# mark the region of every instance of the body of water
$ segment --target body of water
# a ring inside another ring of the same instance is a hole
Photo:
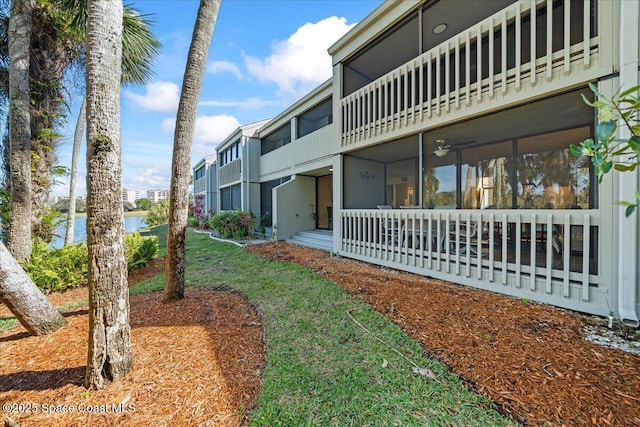
[[[82,242],[86,240],[86,225],[87,217],[75,217],[74,234],[74,243]],[[143,216],[127,216],[129,217],[124,217],[125,233],[132,232],[146,227]],[[66,221],[60,224],[59,224],[56,230],[57,237],[54,237],[50,245],[51,248],[58,248],[64,246],[64,238],[66,231]]]

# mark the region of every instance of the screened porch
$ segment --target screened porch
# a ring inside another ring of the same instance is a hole
[[[598,208],[597,185],[588,159],[571,155],[569,146],[591,137],[593,128],[593,113],[582,101],[578,90],[516,108],[352,152],[343,157],[343,208],[339,215],[341,234],[338,240],[338,252],[357,258],[456,282],[593,313],[606,314],[609,288],[599,281],[599,229],[601,220]]]

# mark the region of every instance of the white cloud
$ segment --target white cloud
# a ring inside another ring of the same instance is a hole
[[[146,197],[146,190],[155,189],[168,189],[170,185],[170,177],[171,169],[169,164],[167,167],[161,167],[157,166],[144,168],[137,171],[137,175],[133,180],[132,188],[140,188],[144,192],[140,197]]]
[[[136,104],[144,109],[154,111],[164,111],[168,112],[177,110],[179,99],[179,89],[177,84],[170,82],[157,81],[146,85],[146,93],[142,95],[137,94],[127,89],[124,93],[125,98],[132,100]]]
[[[278,41],[272,45],[272,54],[268,57],[263,59],[244,54],[245,63],[248,71],[262,82],[275,82],[283,94],[297,97],[304,94],[329,78],[332,72],[330,55],[326,51],[334,42],[348,31],[354,24],[348,25],[345,18],[339,18],[334,16],[315,23],[306,23],[285,41]]]
[[[192,152],[204,155],[213,154],[214,148],[241,125],[235,117],[227,115],[216,115],[214,116],[197,116],[196,121],[193,139]],[[173,133],[175,129],[175,118],[166,118],[161,125],[161,129],[168,133]]]
[[[212,100],[214,101],[203,101],[199,102],[200,107],[201,106],[216,107],[241,107],[245,104],[244,103],[243,101],[218,101]]]
[[[241,71],[236,65],[231,62],[227,61],[212,61],[207,66],[207,71],[212,74],[221,73],[227,72],[233,74],[237,79],[241,79],[242,75]]]
[[[243,101],[218,101],[214,100],[206,101],[202,101],[198,104],[201,106],[214,107],[236,107],[240,108],[244,110],[256,110],[267,107],[274,106],[278,106],[282,104],[282,101],[268,101],[261,98],[254,97]]]

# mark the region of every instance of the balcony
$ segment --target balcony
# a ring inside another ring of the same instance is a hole
[[[599,49],[611,44],[612,25],[597,25],[613,19],[613,8],[608,2],[533,0],[514,3],[341,99],[340,104],[340,149],[344,152],[480,115],[550,94],[564,91],[612,72],[612,61],[610,49]]]
[[[224,185],[238,181],[242,178],[242,167],[241,158],[237,158],[219,168],[219,185]]]

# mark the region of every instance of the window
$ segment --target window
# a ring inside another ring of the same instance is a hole
[[[272,226],[273,205],[272,194],[272,189],[281,184],[290,180],[289,176],[270,181],[261,183],[260,185],[261,203],[261,208],[260,212],[261,218],[261,225],[267,227]]]
[[[205,175],[205,168],[204,166],[200,168],[198,168],[195,172],[195,174],[194,179],[197,180],[203,178]]]
[[[425,151],[423,158],[424,159],[423,178],[423,195],[422,204],[424,208],[456,208],[456,153],[452,150],[443,157],[438,157],[432,152]]]
[[[508,141],[462,150],[461,160],[461,187],[461,207],[467,209],[478,209],[493,208],[504,209],[513,207],[512,196],[512,180],[513,174],[512,161],[513,145],[512,141]]]
[[[517,208],[545,208],[550,209],[589,208],[591,183],[590,164],[588,158],[581,156],[574,156],[570,153],[569,144],[590,138],[590,128],[585,126],[580,128],[561,131],[518,139],[518,179]]]
[[[220,190],[221,198],[221,210],[238,210],[242,209],[241,194],[241,184],[237,184],[232,186],[223,188]]]
[[[225,187],[227,188],[223,188],[220,190],[221,198],[221,210],[231,210],[231,188],[229,187]]]
[[[297,123],[297,134],[298,138],[302,137],[332,123],[332,97],[330,97],[319,104],[298,116]]]
[[[416,157],[386,164],[386,203],[397,208],[404,206],[416,206],[419,202],[418,198],[417,169],[418,159]]]
[[[277,130],[263,138],[261,144],[261,154],[263,155],[275,150],[291,142],[291,125],[292,124],[288,123]]]

